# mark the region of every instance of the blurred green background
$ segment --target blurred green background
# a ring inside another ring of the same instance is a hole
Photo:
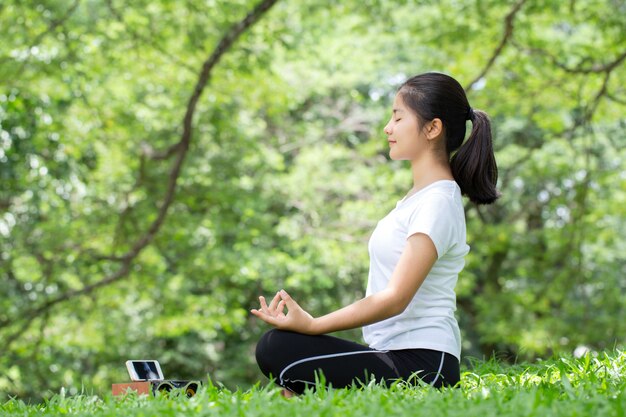
[[[267,327],[248,314],[259,296],[285,287],[312,314],[321,314],[363,296],[368,267],[367,240],[376,223],[411,186],[408,165],[389,160],[383,130],[397,86],[410,75],[432,70],[450,73],[465,86],[472,106],[491,114],[503,198],[491,207],[466,206],[470,252],[458,285],[458,311],[465,357],[496,356],[504,361],[534,360],[557,353],[625,347],[626,335],[626,4],[623,0],[282,1],[244,21],[259,0],[73,0],[24,1],[3,0],[0,13],[0,397],[38,398],[65,387],[70,392],[107,393],[111,382],[126,381],[125,359],[159,359],[167,378],[212,378],[230,387],[248,387],[263,378],[254,363],[254,343]],[[218,49],[220,58],[201,81],[203,63]],[[360,330],[340,334],[360,341]],[[238,26],[242,36],[228,38]],[[188,105],[195,90],[197,106]]]

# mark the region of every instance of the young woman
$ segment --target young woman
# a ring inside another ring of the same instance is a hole
[[[471,108],[462,86],[454,79],[441,73],[426,73],[409,79],[399,89],[394,100],[391,118],[384,129],[388,139],[391,159],[411,161],[413,187],[391,212],[378,223],[369,242],[370,266],[366,297],[329,314],[314,318],[304,310],[283,290],[278,291],[269,304],[260,296],[260,309],[252,309],[253,314],[276,328],[266,333],[257,345],[256,358],[263,373],[291,392],[300,393],[309,385],[315,385],[316,371],[323,373],[326,383],[337,388],[373,378],[386,381],[415,378],[436,387],[456,385],[460,378],[459,365],[461,349],[460,332],[454,313],[456,309],[455,285],[469,247],[466,243],[466,229],[461,194],[478,204],[490,204],[497,199],[497,168],[492,145],[490,122],[485,113]],[[361,326],[367,346],[325,335],[332,332]],[[467,120],[473,125],[469,137],[464,143]]]

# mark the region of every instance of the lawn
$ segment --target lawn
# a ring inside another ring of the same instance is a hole
[[[317,390],[296,398],[286,399],[280,396],[279,390],[272,386],[257,386],[245,391],[231,391],[209,381],[195,397],[189,399],[183,396],[153,397],[130,395],[123,398],[101,397],[90,395],[66,396],[62,392],[39,404],[27,404],[18,399],[11,399],[0,405],[0,416],[221,416],[279,416],[283,417],[302,416],[460,416],[464,417],[515,416],[626,416],[626,352],[615,351],[609,353],[589,354],[581,358],[561,357],[532,364],[521,364],[513,366],[503,366],[494,361],[475,363],[471,371],[463,372],[461,387],[438,390],[427,386],[419,387],[396,384],[386,388],[373,384],[358,388],[335,390]]]

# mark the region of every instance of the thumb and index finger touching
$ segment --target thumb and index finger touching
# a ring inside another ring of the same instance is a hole
[[[279,293],[281,298],[285,303],[287,307],[287,308],[291,308],[299,306],[284,289],[283,289],[279,291]]]
[[[270,304],[270,306],[267,305],[263,296],[259,297],[261,304],[261,309],[252,309],[251,312],[258,316],[260,312],[265,313],[265,315],[271,316],[269,309],[274,310],[272,309],[280,310],[286,306],[289,309],[294,308],[298,308],[299,306],[284,289],[280,289]]]

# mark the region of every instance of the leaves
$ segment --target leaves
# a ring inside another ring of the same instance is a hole
[[[125,278],[82,297],[72,297],[32,316],[45,303],[121,272],[121,258],[157,219],[184,126],[183,118],[203,63],[228,29],[253,8],[255,2],[160,2],[4,2],[0,9],[0,306],[0,387],[14,395],[35,397],[64,385],[76,393],[83,379],[100,388],[124,376],[119,367],[129,357],[154,357],[181,379],[208,372],[230,386],[245,386],[260,378],[251,352],[264,327],[246,314],[258,295],[284,287],[311,312],[319,315],[362,296],[367,275],[367,239],[375,224],[411,186],[408,167],[388,160],[382,129],[397,85],[411,74],[431,70],[449,72],[465,86],[476,80],[468,94],[473,107],[487,111],[493,122],[502,197],[494,207],[466,207],[470,253],[457,287],[465,354],[533,358],[585,345],[599,350],[623,343],[626,261],[624,135],[625,80],[622,3],[608,0],[524,2],[514,16],[512,30],[498,51],[514,3],[496,0],[425,2],[280,2],[223,55],[197,105],[189,147],[166,218],[148,246],[129,265]]]

